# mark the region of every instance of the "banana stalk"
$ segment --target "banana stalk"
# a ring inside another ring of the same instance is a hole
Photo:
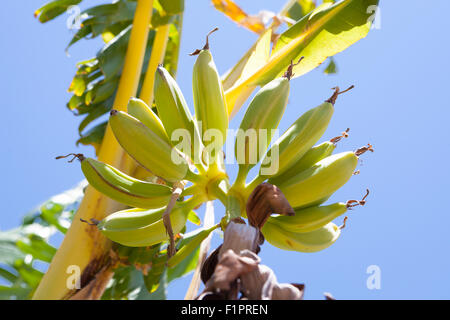
[[[157,30],[152,49],[152,53],[142,88],[141,90],[140,97],[144,102],[151,106],[153,102],[154,90],[153,92],[155,79],[154,75],[159,64],[162,64],[164,59],[168,39],[170,23],[165,25],[160,26]]]
[[[112,243],[90,226],[81,222],[80,218],[87,220],[94,218],[100,220],[110,213],[121,209],[122,205],[101,194],[92,187],[88,185],[84,198],[62,243],[34,294],[33,299],[64,299],[69,297],[75,292],[67,287],[67,278],[72,275],[67,273],[68,267],[73,266],[79,267],[81,274],[81,286],[86,283],[102,268]],[[138,0],[131,33],[122,73],[113,107],[118,110],[124,110],[131,96],[135,96],[138,86],[148,37],[153,5],[153,0]],[[130,172],[134,165],[119,146],[109,126],[108,125],[99,153],[99,160],[109,164],[125,172]]]

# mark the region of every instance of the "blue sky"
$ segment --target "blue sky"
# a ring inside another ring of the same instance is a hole
[[[282,251],[265,243],[260,254],[264,263],[273,268],[281,282],[306,283],[306,299],[322,299],[322,292],[330,292],[338,299],[449,299],[448,286],[450,282],[449,232],[450,218],[446,201],[450,188],[448,120],[450,116],[448,93],[449,56],[450,46],[443,35],[449,27],[441,14],[450,10],[450,1],[381,1],[380,29],[372,30],[368,37],[335,57],[340,71],[337,75],[327,76],[322,73],[323,67],[292,81],[289,105],[280,126],[282,132],[301,114],[330,96],[330,87],[356,85],[355,89],[338,100],[334,117],[323,139],[328,139],[350,127],[350,138],[339,144],[337,151],[352,150],[369,142],[374,145],[375,152],[364,156],[358,170],[362,171],[329,200],[344,201],[361,197],[367,187],[371,190],[367,205],[350,213],[347,225],[337,243],[322,252],[311,254]],[[76,44],[70,51],[71,57],[66,56],[64,49],[72,34],[66,27],[65,16],[45,25],[39,24],[33,17],[32,12],[45,1],[7,1],[0,12],[0,25],[2,30],[1,71],[0,85],[2,118],[6,121],[0,127],[3,154],[0,158],[3,180],[0,193],[5,206],[0,215],[0,231],[19,225],[22,215],[51,196],[72,187],[83,178],[78,166],[54,160],[54,156],[74,151],[92,155],[92,147],[75,147],[78,121],[64,106],[70,95],[66,91],[74,73],[76,62],[92,56],[100,47],[100,42],[93,41]],[[256,39],[255,35],[237,26],[212,8],[208,0],[187,0],[178,77],[179,84],[192,107],[191,76],[194,59],[186,54],[203,45],[204,34],[217,25],[220,29],[211,39],[211,49],[221,74],[232,66]],[[283,1],[238,1],[246,11],[254,13],[262,9],[278,11]],[[381,271],[381,290],[369,290],[366,285],[367,267],[377,265]],[[190,278],[183,278],[170,287],[170,298],[182,298]],[[241,111],[229,126],[238,127],[242,116]],[[223,208],[218,207],[217,214],[223,214]],[[214,245],[221,240],[216,236]],[[231,175],[236,171],[230,167]]]

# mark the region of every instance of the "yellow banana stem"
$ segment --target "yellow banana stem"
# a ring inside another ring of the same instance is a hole
[[[153,101],[153,97],[154,83],[155,78],[154,76],[158,65],[163,63],[164,58],[167,44],[168,40],[169,30],[170,24],[165,25],[161,26],[157,29],[155,38],[153,43],[151,55],[143,85],[140,94],[140,98],[150,106],[152,106]]]
[[[99,193],[92,187],[88,186],[84,198],[62,243],[34,294],[33,299],[62,299],[69,298],[75,291],[70,280],[77,276],[77,269],[80,273],[82,286],[86,284],[103,266],[108,256],[111,243],[94,228],[80,221],[80,217],[86,220],[93,218],[100,220],[110,213],[119,210],[122,206]],[[135,96],[138,86],[146,47],[153,6],[153,0],[138,0],[131,33],[121,77],[113,107],[117,110],[125,110],[130,97]],[[99,154],[99,160],[112,165],[122,171],[129,172],[134,165],[119,146],[108,124]]]
[[[180,39],[178,45],[174,48],[172,52],[172,56],[170,62],[170,71],[174,78],[176,76],[178,65],[179,56],[180,48]],[[178,28],[178,38],[181,39],[182,37],[182,30],[183,20],[184,10],[183,12],[179,14],[178,19],[178,24],[177,22]]]

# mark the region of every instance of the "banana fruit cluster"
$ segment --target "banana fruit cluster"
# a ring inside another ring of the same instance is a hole
[[[339,227],[331,221],[344,214],[350,209],[359,205],[365,205],[365,199],[369,193],[367,189],[367,193],[362,200],[350,200],[345,203],[341,202],[328,205],[318,206],[320,205],[303,208],[296,208],[294,216],[283,216],[279,215],[270,217],[263,227],[262,231],[267,241],[277,247],[287,250],[305,252],[316,252],[324,249],[332,245],[339,237],[343,227]]]
[[[304,113],[281,135],[276,131],[288,104],[293,63],[284,75],[265,84],[256,94],[250,103],[235,137],[235,158],[239,168],[237,179],[231,185],[223,163],[223,148],[226,140],[229,120],[228,115],[233,106],[227,106],[222,83],[211,53],[207,37],[206,45],[192,54],[197,56],[193,69],[193,97],[195,114],[191,113],[181,90],[172,75],[161,65],[156,69],[154,93],[156,107],[152,108],[143,101],[135,98],[130,99],[126,112],[114,110],[110,113],[109,124],[119,144],[150,176],[157,177],[157,183],[141,180],[124,173],[110,165],[79,154],[73,155],[80,160],[83,173],[91,186],[109,197],[130,207],[110,215],[101,221],[95,222],[98,230],[111,240],[126,246],[135,247],[151,246],[167,242],[173,244],[173,236],[183,231],[190,212],[204,202],[218,199],[226,206],[233,202],[233,208],[227,208],[224,222],[229,221],[229,212],[237,210],[239,215],[246,217],[245,205],[249,195],[257,185],[265,181],[277,186],[283,193],[295,212],[295,216],[271,216],[261,229],[266,241],[282,249],[306,252],[314,252],[325,249],[336,241],[342,231],[332,221],[354,206],[364,204],[365,200],[343,203],[323,204],[353,176],[358,163],[358,156],[367,151],[373,151],[371,145],[349,152],[333,153],[339,140],[347,136],[347,131],[332,140],[317,144],[327,129],[335,110],[334,106],[337,98],[342,93],[337,87],[331,98]],[[178,252],[168,255],[170,266],[175,265],[194,249],[218,226],[226,227],[226,222],[212,228],[200,230],[193,240],[181,241]],[[249,171],[259,163],[258,176],[251,182],[246,182]]]
[[[228,125],[228,112],[222,83],[209,48],[208,36],[203,49],[195,53],[198,56],[193,69],[193,96],[195,112],[197,123],[201,128],[202,141],[206,147],[206,161],[209,165],[215,163],[219,155],[218,152],[223,146],[226,140]],[[214,142],[212,137],[212,133],[214,136]]]
[[[263,234],[268,242],[277,247],[284,250],[291,251],[308,252],[306,253],[320,251],[329,247],[337,240],[341,232],[338,226],[331,222],[316,230],[304,233],[288,231],[278,225],[268,222],[266,222],[262,229]]]
[[[80,156],[81,166],[83,173],[91,185],[99,191],[107,195],[111,198],[119,202],[132,207],[144,208],[149,209],[162,207],[167,204],[172,193],[172,188],[168,186],[139,180],[128,175],[109,165],[94,159]]]
[[[173,76],[162,66],[158,66],[155,75],[155,111],[140,99],[131,98],[127,106],[127,112],[111,110],[109,124],[119,144],[150,175],[157,177],[161,183],[148,182],[130,176],[109,165],[82,155],[74,155],[80,160],[83,173],[91,186],[111,198],[133,208],[113,213],[101,221],[94,222],[100,232],[113,241],[129,247],[151,246],[166,241],[174,242],[170,235],[179,233],[184,228],[189,215],[193,208],[224,194],[223,190],[218,188],[218,184],[227,177],[223,169],[216,161],[225,139],[218,139],[213,147],[208,148],[212,138],[207,136],[209,131],[217,131],[219,137],[225,137],[228,126],[228,113],[222,84],[207,43],[203,49],[198,51],[193,73],[193,84],[195,117],[191,113],[182,92]],[[185,197],[190,197],[185,201],[179,201]],[[188,246],[193,248],[195,241]],[[187,184],[191,184],[188,188],[184,189]]]
[[[338,96],[349,89],[341,92],[336,87],[333,96],[322,104],[306,112],[295,121],[280,138],[276,140],[262,158],[258,176],[249,184],[245,184],[245,180],[248,170],[241,170],[244,166],[240,167],[239,179],[231,189],[235,195],[244,194],[243,203],[256,185],[266,180],[280,189],[295,211],[295,216],[282,216],[270,217],[264,225],[261,230],[266,240],[273,245],[284,250],[291,250],[303,252],[314,252],[322,250],[330,246],[339,238],[342,230],[331,221],[344,214],[355,203],[363,205],[365,200],[357,201],[353,200],[346,203],[337,203],[324,206],[320,206],[326,201],[354,175],[358,162],[359,156],[368,151],[374,152],[371,145],[360,148],[353,152],[344,152],[333,154],[337,142],[348,135],[348,129],[340,136],[319,144],[315,145],[327,128],[334,111],[334,105]],[[280,94],[275,97],[279,100],[283,100],[289,94],[283,90],[277,79],[265,86],[278,86]],[[270,107],[275,98],[265,100],[269,110],[263,110],[268,114],[274,114]],[[247,127],[246,118],[252,109],[252,101],[242,123],[241,127]],[[265,128],[271,128],[272,123],[268,123]],[[278,107],[278,111],[282,112],[283,108]],[[270,117],[276,122],[276,116]],[[255,121],[256,126],[261,122]],[[260,114],[261,119],[265,115]]]
[[[119,211],[108,216],[97,224],[98,229],[111,240],[126,246],[135,247],[151,246],[162,242],[168,240],[168,238],[162,217],[165,210],[165,207],[154,209],[140,209],[136,208]],[[185,226],[189,213],[195,206],[191,200],[187,200],[186,202],[177,204],[171,213],[171,222],[174,233],[179,233]]]

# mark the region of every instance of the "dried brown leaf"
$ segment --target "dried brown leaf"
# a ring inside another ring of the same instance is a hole
[[[249,197],[246,206],[246,210],[250,225],[260,229],[265,223],[272,213],[291,216],[295,214],[293,209],[279,188],[268,183],[262,183],[255,188]]]
[[[202,267],[201,274],[201,279],[204,284],[210,279],[213,274],[218,262],[218,258],[219,252],[222,246],[221,244],[220,246],[215,249],[207,258],[204,263]]]
[[[304,291],[299,289],[298,287],[291,284],[285,283],[281,284],[279,284],[275,286],[272,292],[271,300],[302,300],[304,295]]]
[[[207,283],[206,285],[207,291],[229,291],[232,289],[232,285],[240,276],[248,273],[256,269],[258,265],[259,261],[255,261],[253,258],[245,257],[236,254],[233,250],[229,249],[229,250],[222,254],[222,256],[218,263],[216,267],[213,275]]]
[[[275,273],[267,266],[259,264],[257,269],[241,276],[242,286],[242,292],[245,297],[250,300],[299,300],[303,299],[304,285],[296,284],[278,283]],[[255,259],[256,255],[249,251],[243,251],[240,255]]]

